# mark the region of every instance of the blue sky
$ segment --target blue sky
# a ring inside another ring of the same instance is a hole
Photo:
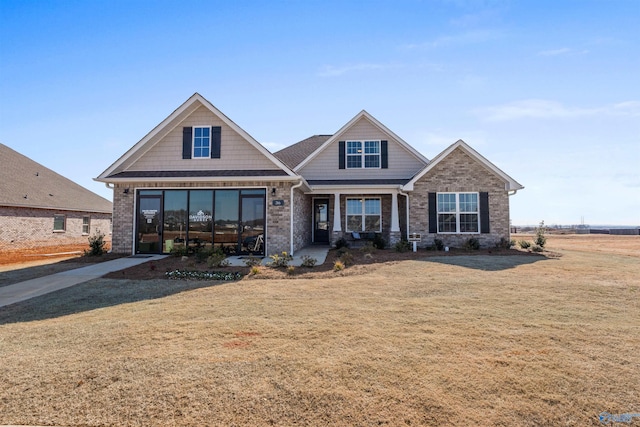
[[[0,142],[111,200],[111,190],[92,180],[196,91],[200,93],[272,152],[315,134],[332,134],[363,108],[430,159],[460,138],[526,187],[510,199],[513,224],[580,224],[640,225],[640,1],[498,1],[481,0],[421,1],[136,1],[0,1]]]

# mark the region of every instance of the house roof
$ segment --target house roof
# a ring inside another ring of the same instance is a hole
[[[313,187],[318,186],[346,186],[350,187],[361,186],[382,186],[387,185],[398,186],[406,184],[410,179],[344,179],[338,180],[307,180],[308,184]]]
[[[280,159],[284,163],[288,166],[293,169],[307,158],[333,135],[314,135],[279,151],[273,154]]]
[[[412,191],[415,183],[455,150],[460,149],[477,161],[493,173],[505,181],[505,190],[510,191],[516,191],[524,188],[524,187],[472,148],[462,140],[458,140],[440,153],[424,168],[413,177],[403,188],[407,191]]]
[[[430,161],[414,148],[393,132],[366,111],[362,110],[338,131],[327,139],[317,148],[312,152],[301,162],[296,165],[293,169],[296,172],[300,170],[314,158],[342,136],[342,134],[348,130],[357,123],[360,119],[364,118],[367,120],[384,133],[385,133],[395,140],[409,152],[426,164]]]
[[[0,143],[0,201],[0,206],[5,206],[46,209],[106,213],[112,213],[112,202],[98,195],[8,147]]]
[[[110,178],[121,179],[125,179],[140,178],[144,179],[149,178],[190,178],[243,177],[263,177],[288,176],[286,172],[281,170],[189,170],[187,171],[124,171],[111,175]]]
[[[173,129],[180,124],[182,115],[187,116],[193,112],[201,106],[204,106],[244,139],[252,145],[278,168],[285,172],[285,175],[295,177],[295,173],[286,165],[258,142],[249,134],[214,106],[200,94],[196,92],[186,101],[130,149],[99,176],[94,180],[105,182],[110,182],[110,178],[116,174],[123,171],[118,169],[129,160],[139,158]]]

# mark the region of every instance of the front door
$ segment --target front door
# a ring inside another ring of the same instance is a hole
[[[328,220],[329,214],[329,199],[314,199],[313,203],[314,209],[314,243],[329,243],[329,224]]]
[[[139,196],[138,203],[136,253],[152,253],[154,254],[161,253],[162,249],[161,239],[162,235],[162,196],[158,195]]]

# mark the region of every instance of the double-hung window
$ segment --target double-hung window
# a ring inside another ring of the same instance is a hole
[[[437,193],[437,211],[438,233],[479,233],[479,200],[478,193]]]
[[[53,231],[56,232],[64,232],[66,229],[66,219],[65,215],[58,214],[54,214]]]
[[[380,155],[381,151],[380,146],[380,140],[374,141],[346,141],[346,164],[347,168],[380,168]]]
[[[82,234],[85,235],[89,234],[90,232],[90,216],[83,216],[82,223]]]
[[[346,223],[347,231],[352,232],[381,232],[381,200],[378,198],[350,198],[346,200]]]
[[[210,158],[211,140],[211,127],[193,127],[193,158]]]

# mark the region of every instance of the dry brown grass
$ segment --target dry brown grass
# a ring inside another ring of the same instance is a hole
[[[305,280],[244,280],[236,283],[153,281],[101,279],[11,306],[0,312],[0,424],[116,425],[600,425],[597,414],[640,412],[640,278],[640,238],[628,241],[628,253],[603,251],[600,242],[588,250],[589,235],[576,240],[550,235],[548,246],[564,255],[559,258],[484,255],[429,258],[425,260],[394,262],[361,274]]]

